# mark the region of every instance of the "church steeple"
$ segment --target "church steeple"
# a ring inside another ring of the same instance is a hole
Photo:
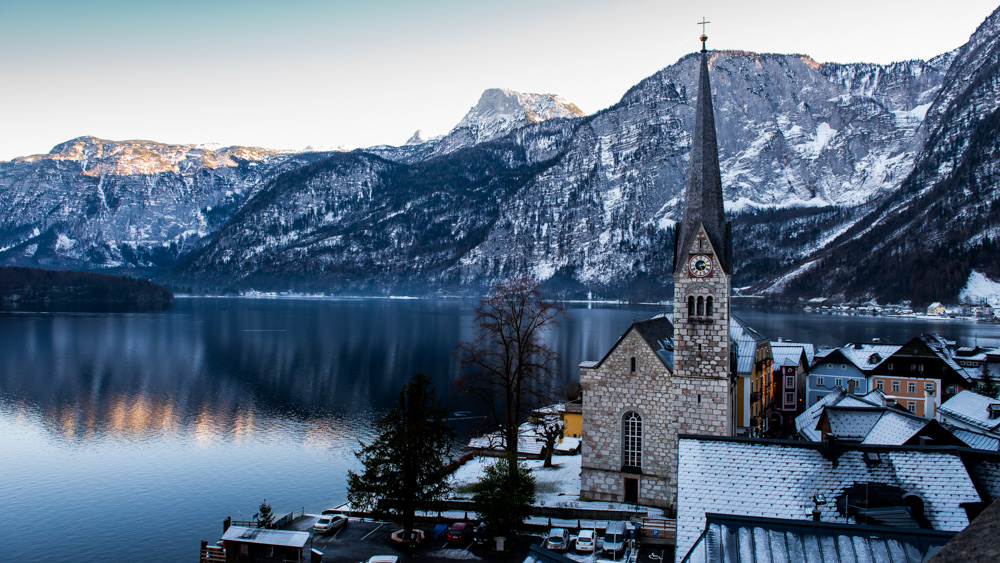
[[[714,116],[709,77],[708,54],[705,44],[707,37],[703,31],[698,93],[691,153],[691,167],[683,203],[684,209],[681,223],[678,228],[675,248],[674,273],[680,272],[685,266],[691,245],[699,229],[699,224],[702,225],[725,273],[732,274],[730,225],[725,219]]]

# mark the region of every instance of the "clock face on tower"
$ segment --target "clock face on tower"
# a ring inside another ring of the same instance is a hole
[[[692,275],[696,277],[704,277],[709,275],[712,270],[712,260],[709,256],[703,255],[693,255],[689,260],[689,270]]]

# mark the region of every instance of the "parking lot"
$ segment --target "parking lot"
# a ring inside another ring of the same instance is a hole
[[[438,540],[428,538],[420,547],[410,549],[391,540],[391,533],[399,529],[397,524],[373,522],[351,519],[347,526],[337,531],[324,535],[313,534],[311,541],[306,547],[322,551],[324,563],[358,563],[374,555],[397,555],[402,562],[415,561],[428,562],[464,560],[477,560],[495,562],[519,562],[524,560],[531,544],[539,545],[544,541],[542,535],[521,534],[508,543],[506,552],[499,553],[484,545],[476,545],[470,540],[458,545],[450,545],[442,538]],[[659,563],[673,558],[673,548],[640,549],[640,561],[644,563]],[[592,562],[600,559],[601,543],[598,539],[598,552],[594,554],[576,554],[571,541],[570,548],[564,555],[571,559],[582,562]],[[309,531],[316,518],[298,518],[294,524],[295,529]],[[417,527],[430,529],[430,525]]]

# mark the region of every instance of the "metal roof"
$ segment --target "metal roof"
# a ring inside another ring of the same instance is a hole
[[[276,530],[261,528],[253,528],[238,526],[230,526],[221,539],[225,541],[231,541],[276,546],[294,547],[303,548],[309,540],[310,536],[308,532]]]
[[[737,358],[737,374],[745,375],[749,375],[752,371],[755,360],[756,350],[759,344],[769,342],[768,338],[735,315],[730,315],[730,338],[736,344]]]
[[[971,448],[993,451],[1000,450],[1000,439],[975,432],[963,428],[955,427],[947,428],[952,434]]]
[[[718,514],[707,514],[704,535],[683,561],[687,562],[750,563],[785,562],[806,563],[868,562],[877,563],[920,563],[943,547],[956,533],[914,529],[905,529],[787,519],[759,518]]]
[[[826,407],[821,416],[827,419],[830,429],[829,434],[841,439],[862,440],[866,437],[882,416],[884,407],[843,407],[839,405]]]

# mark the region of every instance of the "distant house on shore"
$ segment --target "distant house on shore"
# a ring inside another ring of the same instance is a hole
[[[946,307],[940,302],[934,302],[927,307],[927,315],[944,315],[947,311]]]
[[[222,537],[227,563],[281,563],[287,561],[300,561],[302,557],[302,550],[309,541],[311,535],[307,532],[291,531],[239,526],[229,526]]]

